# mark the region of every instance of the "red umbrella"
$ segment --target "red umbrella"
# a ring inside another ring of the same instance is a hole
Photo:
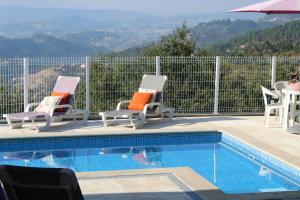
[[[300,0],[271,0],[269,1],[258,3],[244,7],[236,9],[229,11],[230,12],[259,12],[269,14],[300,14]]]

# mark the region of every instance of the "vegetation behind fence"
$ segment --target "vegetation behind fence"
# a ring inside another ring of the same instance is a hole
[[[219,72],[216,69],[216,57],[182,57],[168,56],[159,58],[159,73],[169,77],[164,90],[164,106],[176,108],[177,113],[184,114],[209,114],[214,112],[216,108],[216,89],[218,94],[217,107],[218,113],[252,113],[263,112],[264,108],[260,85],[270,88],[272,79],[272,56],[258,57],[220,57]],[[135,57],[115,57],[105,56],[103,57],[93,57],[86,59],[86,57],[46,58],[28,58],[28,82],[28,103],[39,102],[46,96],[50,95],[56,80],[59,75],[77,76],[81,77],[81,83],[76,94],[75,108],[80,109],[86,109],[86,87],[89,87],[90,111],[92,115],[96,115],[100,111],[115,109],[118,101],[130,99],[134,91],[138,89],[143,74],[157,74],[157,62],[156,57],[145,57],[141,56]],[[24,106],[24,58],[18,58],[12,59],[0,58],[0,119],[4,113],[23,112]],[[299,57],[277,57],[276,62],[276,81],[287,80],[287,74],[299,67]],[[89,84],[86,80],[86,70],[89,70]],[[216,86],[216,73],[219,73],[219,81]]]

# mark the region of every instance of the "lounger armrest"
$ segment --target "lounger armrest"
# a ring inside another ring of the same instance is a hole
[[[130,100],[125,100],[127,101],[122,101],[118,103],[116,111],[117,110],[121,110],[121,107],[126,104],[128,104],[132,101]]]
[[[147,104],[144,106],[143,113],[146,114],[148,109],[149,108],[153,108],[151,107],[156,106],[161,107],[161,104],[158,102],[154,102],[152,103]]]
[[[56,109],[63,108],[67,108],[72,109],[72,105],[68,104],[62,104],[64,105],[60,105],[52,106],[50,113],[50,116],[53,116],[53,112],[54,113]]]
[[[30,112],[30,111],[33,107],[37,107],[40,103],[31,103],[27,105],[25,112]]]

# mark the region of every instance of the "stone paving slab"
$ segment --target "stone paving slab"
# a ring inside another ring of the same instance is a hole
[[[96,172],[87,172],[77,173],[78,180],[83,193],[87,199],[97,199],[98,196],[100,200],[105,198],[109,200],[113,199],[148,200],[156,199],[161,200],[213,200],[221,199],[224,197],[224,193],[215,186],[199,175],[191,169],[187,167],[178,167],[176,168],[162,168],[130,170],[120,170]],[[88,181],[92,179],[92,183]]]
[[[179,180],[173,174],[169,173],[157,173],[155,174],[143,174],[125,175],[105,176],[87,177],[83,177],[79,178],[79,183],[81,188],[85,188],[82,191],[84,196],[86,200],[113,200],[118,199],[129,200],[133,199],[148,200],[200,200],[200,198],[190,189],[183,183]]]

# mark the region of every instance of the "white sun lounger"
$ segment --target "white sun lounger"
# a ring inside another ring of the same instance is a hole
[[[80,80],[80,78],[78,77],[59,76],[54,87],[53,91],[64,93],[68,93],[71,94],[71,97],[68,104],[61,105],[57,105],[52,107],[50,113],[31,111],[34,107],[36,107],[41,103],[32,103],[27,106],[25,112],[9,114],[4,114],[3,117],[6,118],[8,124],[12,129],[17,128],[22,128],[22,126],[26,120],[28,120],[32,122],[34,126],[34,127],[37,131],[46,130],[48,129],[50,125],[54,118],[61,117],[67,115],[68,115],[73,118],[74,122],[76,120],[73,112],[72,105],[73,101],[74,103],[74,94]],[[35,122],[37,121],[35,120],[46,120],[46,125],[42,127],[38,128]],[[64,108],[64,112],[54,112],[59,108]]]
[[[108,126],[116,123],[116,119],[121,118],[125,118],[129,119],[131,125],[135,129],[142,127],[144,123],[147,116],[160,116],[164,120],[166,116],[169,120],[173,118],[175,110],[174,108],[162,108],[162,93],[166,80],[167,82],[167,77],[165,76],[148,75],[144,75],[139,88],[139,92],[152,91],[157,91],[157,98],[154,100],[155,101],[145,105],[143,111],[129,110],[123,108],[128,105],[132,101],[130,100],[122,101],[118,103],[116,110],[111,111],[101,112],[99,114],[102,118],[104,126]],[[111,118],[114,120],[110,121],[106,118]]]

